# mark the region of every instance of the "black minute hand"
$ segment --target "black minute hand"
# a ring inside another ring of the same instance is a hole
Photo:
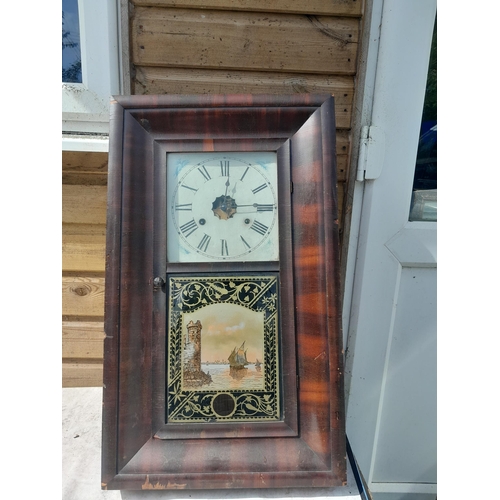
[[[228,189],[230,184],[229,173],[229,169],[228,172],[228,177],[226,182],[225,185],[226,186],[225,197],[227,197]]]
[[[245,204],[237,205],[237,210],[241,207],[251,207],[256,208],[256,211],[259,212],[269,211],[273,211],[275,207],[273,204],[259,204],[256,203],[252,204]],[[241,213],[245,213],[245,211],[242,211],[244,212],[239,212]],[[246,211],[247,212],[254,212],[252,211]]]

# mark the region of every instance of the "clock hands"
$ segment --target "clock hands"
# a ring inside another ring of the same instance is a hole
[[[265,212],[272,212],[276,208],[274,204],[261,204],[257,203],[249,204],[244,204],[238,205],[234,199],[231,196],[223,195],[216,198],[212,205],[212,210],[217,217],[222,220],[226,220],[233,217],[234,214],[243,214]]]
[[[237,213],[244,213],[263,212],[272,211],[275,209],[275,205],[271,204],[264,204],[255,203],[251,204],[246,204],[236,205],[237,211]],[[238,210],[243,207],[250,207],[255,209],[257,210]]]
[[[230,184],[229,164],[222,170],[223,174],[227,175],[227,179],[225,183],[225,194],[217,198],[212,205],[212,210],[217,217],[222,220],[226,220],[233,217],[233,215],[239,213],[241,214],[259,212],[272,212],[276,208],[274,204],[263,204],[259,203],[247,204],[237,204],[234,198],[236,192],[238,181],[235,182],[231,191],[232,196],[228,196],[228,192]],[[266,188],[267,184],[263,184],[252,190],[254,194]],[[241,208],[250,208],[245,210],[238,210]],[[221,161],[221,169],[224,167]]]
[[[222,176],[227,175],[227,179],[225,183],[225,194],[219,197],[213,202],[212,206],[212,210],[217,217],[222,220],[226,220],[232,217],[235,212],[236,214],[236,207],[235,200],[230,196],[228,196],[228,191],[230,184],[230,176],[229,161],[220,161],[221,169]],[[233,196],[236,189],[236,183],[232,191]]]

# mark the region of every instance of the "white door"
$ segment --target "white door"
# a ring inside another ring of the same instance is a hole
[[[362,168],[355,192],[354,207],[359,209],[359,231],[351,230],[350,265],[353,270],[352,288],[347,303],[346,379],[347,435],[357,460],[375,500],[430,500],[436,497],[436,222],[428,222],[425,210],[420,210],[422,221],[410,221],[409,216],[432,37],[436,12],[436,0],[374,0],[371,39],[367,73],[372,65],[374,84],[370,89],[368,76],[365,91],[371,100],[367,145],[360,154]],[[433,204],[423,195],[421,207],[433,209]]]

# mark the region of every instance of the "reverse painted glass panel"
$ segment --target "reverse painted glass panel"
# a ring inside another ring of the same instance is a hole
[[[169,278],[169,322],[167,382],[167,422],[207,422],[280,420],[280,414],[277,275],[266,275],[262,276],[176,277]]]

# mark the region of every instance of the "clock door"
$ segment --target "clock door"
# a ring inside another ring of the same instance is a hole
[[[297,432],[297,392],[290,389],[296,376],[296,358],[293,320],[286,311],[294,310],[292,288],[281,261],[292,262],[290,195],[290,142],[275,145],[276,151],[250,151],[246,150],[202,151],[203,145],[189,144],[185,152],[175,152],[179,145],[165,144],[159,148],[158,175],[163,178],[157,185],[155,198],[165,198],[165,206],[161,208],[166,229],[166,265],[159,254],[166,271],[165,293],[166,303],[164,412],[157,415],[158,429],[155,436],[162,439],[206,436],[215,437],[229,433],[249,437],[262,436],[262,425],[266,424],[266,436],[294,436]],[[235,140],[233,147],[243,145]],[[252,146],[257,149],[263,147],[257,143]]]

